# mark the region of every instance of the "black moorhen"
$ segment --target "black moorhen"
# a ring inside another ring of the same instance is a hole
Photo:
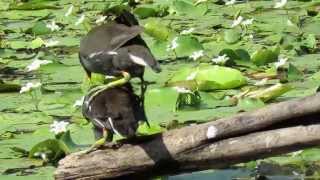
[[[147,122],[147,120],[144,109],[141,104],[139,96],[135,95],[130,83],[126,83],[126,84],[108,89],[103,90],[94,97],[94,91],[90,91],[86,96],[82,108],[82,112],[84,116],[87,120],[92,122],[94,126],[94,133],[97,140],[95,144],[90,148],[88,152],[103,145],[107,142],[111,144],[113,138],[113,134],[118,134],[125,137],[130,138],[134,137],[138,126],[138,121],[143,121]]]
[[[125,11],[117,17],[113,22],[95,27],[82,39],[80,44],[79,59],[89,78],[92,72],[106,75],[115,76],[123,75],[124,78],[114,82],[106,87],[100,87],[100,89],[113,87],[127,82],[132,77],[139,77],[141,80],[141,87],[143,92],[144,79],[143,78],[144,70],[145,66],[151,67],[154,72],[161,72],[160,66],[151,53],[145,42],[142,39],[139,34],[143,32],[143,28],[138,25],[138,22],[134,16],[127,11]]]

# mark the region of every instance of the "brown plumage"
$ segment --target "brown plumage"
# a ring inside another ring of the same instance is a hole
[[[105,129],[109,131],[108,137],[107,141],[112,141],[112,134],[119,134],[125,137],[129,138],[135,136],[136,131],[138,127],[138,121],[147,121],[145,113],[138,96],[134,94],[133,90],[130,84],[128,83],[123,86],[107,89],[100,93],[94,97],[91,97],[92,92],[88,94],[85,98],[82,108],[82,112],[85,118],[93,123],[94,127],[94,132],[97,139],[102,138],[103,130]]]
[[[80,45],[79,58],[82,65],[89,77],[92,72],[108,75],[117,76],[121,74],[121,71],[126,71],[133,77],[138,77],[143,80],[144,67],[148,66],[156,72],[160,72],[161,70],[159,65],[151,53],[145,42],[142,39],[139,34],[143,32],[143,28],[138,25],[138,22],[131,13],[125,11],[112,22],[110,23],[101,25],[94,28],[82,39]]]

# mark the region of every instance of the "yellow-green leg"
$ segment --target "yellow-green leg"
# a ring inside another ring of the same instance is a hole
[[[89,149],[85,151],[86,154],[91,152],[97,149],[98,149],[106,144],[106,142],[112,142],[113,136],[112,132],[107,130],[107,129],[104,128],[103,131],[103,137],[97,140]]]
[[[121,72],[123,76],[123,78],[113,81],[105,85],[103,85],[96,87],[92,89],[91,89],[89,93],[91,92],[95,92],[93,93],[92,94],[88,100],[88,102],[91,102],[92,99],[101,92],[105,91],[104,90],[118,86],[120,86],[126,83],[130,80],[131,77],[129,73],[122,71]]]

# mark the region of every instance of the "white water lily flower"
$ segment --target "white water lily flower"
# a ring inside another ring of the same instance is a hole
[[[73,107],[81,107],[84,101],[85,97],[83,95],[80,99],[76,100],[74,104],[73,103]]]
[[[265,78],[259,81],[254,84],[256,86],[263,86],[267,83],[268,79],[269,78]]]
[[[52,32],[55,31],[59,31],[60,29],[60,28],[53,19],[51,22],[52,23],[46,24],[46,27],[50,29]]]
[[[195,30],[195,28],[191,28],[187,30],[183,30],[182,32],[180,32],[181,35],[185,35],[190,34]]]
[[[72,4],[68,9],[66,13],[65,12],[65,17],[67,17],[72,13],[74,6]]]
[[[171,42],[172,43],[167,46],[167,51],[173,50],[177,48],[179,45],[177,42],[178,38],[179,37],[175,37]]]
[[[225,54],[221,56],[219,56],[217,57],[212,59],[212,63],[213,62],[216,64],[222,65],[226,63],[227,60],[229,60],[229,57]]]
[[[241,24],[245,26],[251,25],[253,23],[254,19],[252,17],[251,19],[247,19],[242,21]]]
[[[108,16],[99,16],[95,22],[97,24],[103,23],[107,17]]]
[[[60,43],[59,41],[50,39],[50,40],[44,42],[45,46],[46,47],[50,47],[55,46]]]
[[[54,134],[58,134],[64,132],[68,131],[67,130],[67,126],[69,125],[69,122],[63,121],[54,121],[53,124],[50,125],[50,131],[54,133]]]
[[[191,59],[196,60],[203,56],[204,56],[204,51],[202,50],[197,51],[193,52],[190,56]]]
[[[235,27],[239,25],[240,25],[244,18],[242,16],[238,16],[237,19],[235,19],[232,23],[231,28]]]
[[[225,3],[225,5],[232,5],[236,3],[236,0],[232,0],[228,1],[226,0]]]
[[[188,76],[187,76],[186,80],[191,80],[195,79],[195,78],[197,74],[197,72],[194,72],[192,73]]]
[[[83,14],[82,14],[79,19],[75,22],[76,27],[77,26],[82,23],[83,23],[84,19],[85,19],[85,15]]]
[[[179,93],[191,93],[191,90],[187,89],[183,87],[182,87],[174,86],[176,87],[172,87]]]
[[[30,82],[28,82],[28,83],[21,87],[20,92],[19,91],[20,95],[22,93],[28,92],[32,89],[33,89],[37,88],[41,86],[41,83],[39,82],[34,83]]]
[[[274,8],[281,8],[285,6],[287,2],[287,0],[281,0],[277,2],[276,1]]]
[[[26,67],[27,71],[28,72],[33,71],[39,69],[41,65],[45,65],[53,62],[49,60],[43,60],[35,59],[33,62]]]
[[[280,57],[282,58],[279,58],[278,62],[275,62],[274,64],[277,70],[280,66],[281,67],[285,65],[288,59],[289,58]]]

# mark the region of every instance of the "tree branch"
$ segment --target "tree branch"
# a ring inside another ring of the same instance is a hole
[[[146,176],[168,173],[175,173],[193,170],[202,170],[212,168],[219,168],[228,166],[232,164],[288,152],[310,146],[319,145],[320,139],[320,125],[314,124],[320,122],[320,118],[317,118],[317,113],[320,113],[320,93],[306,98],[273,104],[253,112],[242,113],[234,116],[203,124],[172,130],[159,135],[152,139],[141,144],[133,145],[125,145],[120,148],[115,150],[111,149],[99,150],[89,154],[75,153],[68,156],[59,162],[59,166],[55,173],[56,179],[84,179],[111,178],[142,174]],[[311,125],[303,126],[295,124],[295,127],[285,128],[270,130],[276,124],[287,122],[291,127],[293,122],[300,124],[306,119],[297,117],[306,117],[308,115]],[[297,132],[300,132],[297,138]]]

